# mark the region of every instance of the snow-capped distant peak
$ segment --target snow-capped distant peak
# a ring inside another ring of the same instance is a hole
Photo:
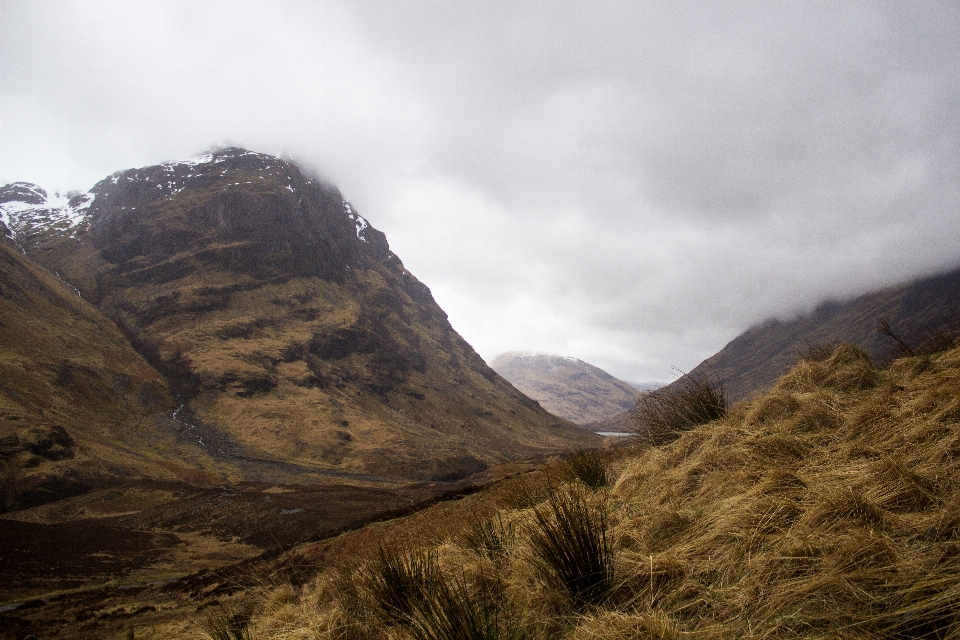
[[[206,151],[194,157],[184,160],[166,162],[160,166],[172,168],[178,166],[182,166],[195,167],[200,165],[221,163],[231,159],[247,156],[261,156],[267,159],[271,157],[255,152],[233,147],[215,149]]]
[[[17,182],[6,186],[0,189],[0,219],[18,242],[50,230],[73,236],[86,220],[89,208],[95,197],[94,193],[69,192],[65,193],[59,192],[49,193],[37,186],[29,183]]]
[[[563,356],[539,352],[514,352],[514,356],[524,359],[530,358],[531,359],[554,360],[561,360],[572,363],[583,363],[583,361],[577,358],[569,356]]]

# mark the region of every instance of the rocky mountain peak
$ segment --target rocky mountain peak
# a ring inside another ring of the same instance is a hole
[[[344,472],[445,481],[476,473],[495,463],[560,449],[592,435],[551,415],[498,376],[454,330],[426,287],[407,271],[386,240],[338,191],[285,160],[239,148],[213,150],[191,159],[116,172],[96,184],[88,194],[50,196],[34,185],[8,185],[3,207],[25,255],[68,283],[118,327],[127,341],[163,378],[177,404],[144,432],[124,434],[125,447],[144,452],[165,436],[173,437],[184,464],[239,478],[258,479]],[[29,241],[13,221],[45,231]],[[84,436],[82,425],[67,428],[80,441]]]
[[[62,193],[58,192],[51,194],[34,184],[25,182],[16,182],[0,187],[0,234],[12,239],[22,248],[53,236],[71,237],[76,235],[86,222],[88,210],[94,199],[94,194],[77,192]]]
[[[206,153],[193,159],[118,172],[97,184],[92,190],[96,195],[90,212],[93,243],[106,260],[125,272],[157,267],[177,271],[185,259],[194,265],[244,271],[256,278],[315,276],[337,280],[352,266],[364,259],[387,260],[391,254],[385,237],[356,212],[336,188],[305,176],[297,166],[272,156],[235,148],[229,148]]]

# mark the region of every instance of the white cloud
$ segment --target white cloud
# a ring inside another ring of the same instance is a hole
[[[334,180],[362,214],[385,232],[401,259],[432,290],[458,330],[488,359],[505,350],[542,350],[580,357],[628,380],[665,379],[673,365],[689,369],[752,324],[772,315],[789,316],[828,297],[843,297],[960,262],[960,10],[952,3],[845,3],[449,2],[427,0],[82,2],[0,0],[0,181],[29,180],[50,188],[85,188],[115,170],[189,156],[215,143],[231,142],[269,153],[289,153]]]

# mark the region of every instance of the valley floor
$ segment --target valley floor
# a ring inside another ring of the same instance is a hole
[[[326,539],[376,521],[394,518],[436,502],[467,494],[505,475],[520,473],[544,463],[537,459],[502,466],[457,483],[346,482],[332,478],[324,484],[296,485],[241,483],[205,488],[169,482],[139,481],[0,516],[0,639],[18,640],[31,632],[40,638],[126,637],[127,628],[137,628],[137,638],[149,637],[151,627],[162,637],[186,633],[198,609],[238,591],[261,586],[263,580],[301,581],[316,570],[314,566],[295,566],[284,559],[284,552],[300,544]]]

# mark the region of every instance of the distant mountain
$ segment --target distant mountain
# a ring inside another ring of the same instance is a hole
[[[612,376],[599,368],[576,358],[539,353],[509,352],[500,355],[493,360],[491,367],[526,395],[538,401],[540,405],[553,414],[584,426],[607,419],[632,407],[635,402],[638,392],[633,386]]]
[[[18,322],[21,339],[8,332],[0,397],[21,414],[45,415],[96,457],[103,453],[89,442],[126,452],[115,456],[115,471],[153,473],[128,464],[130,455],[147,461],[161,457],[181,480],[193,477],[299,482],[335,473],[442,481],[461,478],[507,460],[564,449],[591,436],[548,413],[491,370],[451,326],[430,293],[391,252],[384,234],[372,227],[334,187],[304,175],[296,165],[262,154],[229,147],[190,160],[116,172],[85,193],[53,194],[26,182],[0,188],[0,233],[9,267],[3,287],[43,292],[33,297],[11,294],[4,299],[3,325]],[[28,391],[72,384],[97,407],[52,417],[44,395]],[[6,456],[8,468],[22,458]]]

